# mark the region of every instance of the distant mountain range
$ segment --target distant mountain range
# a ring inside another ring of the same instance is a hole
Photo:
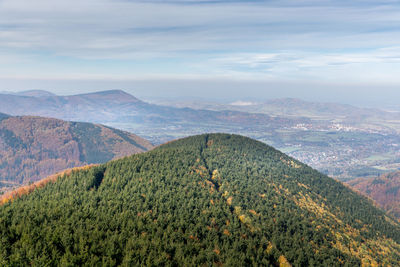
[[[13,94],[21,96],[41,97],[45,97],[56,96],[56,95],[50,92],[43,90],[26,90],[28,91],[24,91],[15,93],[10,93]]]
[[[11,116],[0,113],[0,187],[14,186],[37,180],[64,169],[94,163],[103,163],[113,159],[149,150],[153,147],[149,142],[133,134],[108,127],[89,123],[69,122],[56,119],[28,116]]]
[[[336,181],[262,143],[242,136],[222,134],[205,134],[168,143],[153,150],[98,166],[72,172],[51,181],[28,194],[16,194],[13,201],[0,206],[0,263],[5,266],[54,266],[63,265],[82,266],[272,266],[400,266],[400,225],[365,198]]]
[[[377,109],[355,107],[350,105],[331,103],[322,103],[310,102],[292,98],[274,99],[263,102],[246,102],[240,101],[229,104],[225,104],[201,102],[183,102],[165,101],[158,105],[145,102],[121,90],[112,90],[68,96],[58,96],[44,90],[31,90],[17,93],[0,92],[0,112],[15,115],[34,115],[52,117],[68,120],[94,122],[116,122],[145,124],[150,123],[160,124],[177,123],[191,123],[195,121],[201,124],[205,123],[224,124],[235,124],[244,125],[284,123],[307,122],[319,120],[328,120],[334,122],[341,122],[356,125],[363,123],[375,128],[388,131],[396,129],[400,131],[400,112],[389,112]]]
[[[278,120],[265,114],[252,114],[244,112],[234,111],[220,111],[198,110],[187,108],[178,108],[151,104],[144,102],[121,90],[111,90],[99,92],[68,96],[57,96],[41,91],[26,92],[19,94],[0,94],[0,111],[12,115],[34,115],[59,118],[66,120],[97,122],[105,123],[110,122],[116,122],[148,124],[154,123],[159,124],[166,124],[174,122],[185,123],[204,123],[249,125],[254,124],[270,124]]]
[[[395,170],[400,168],[400,153],[398,149],[400,145],[400,114],[371,109],[366,109],[338,104],[313,103],[295,99],[280,99],[259,103],[237,102],[229,105],[200,103],[180,105],[169,102],[162,105],[145,102],[121,90],[113,90],[68,96],[57,96],[49,92],[38,90],[32,90],[19,93],[0,94],[0,112],[15,115],[32,115],[57,118],[65,120],[98,123],[125,130],[139,135],[157,145],[179,138],[202,133],[221,132],[245,135],[267,143],[331,176],[344,179],[374,175],[382,170]]]
[[[279,99],[273,99],[261,102],[243,101],[237,101],[229,104],[225,104],[209,102],[187,101],[157,101],[161,104],[168,104],[172,106],[183,108],[185,107],[197,109],[203,109],[219,111],[224,110],[232,110],[244,112],[269,114],[270,116],[291,117],[304,117],[316,120],[334,120],[338,122],[342,122],[356,124],[361,122],[373,124],[375,123],[379,124],[384,120],[400,120],[400,112],[390,112],[374,108],[361,108],[346,104],[334,103],[323,103],[306,101],[294,98],[281,98]],[[400,130],[400,127],[394,127],[399,130]]]
[[[400,220],[400,172],[393,172],[378,177],[366,178],[360,178],[349,181],[348,184],[362,193],[367,196],[373,199],[378,205],[389,213],[396,217]]]

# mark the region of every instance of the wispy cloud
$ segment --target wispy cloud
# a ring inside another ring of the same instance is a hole
[[[207,75],[283,79],[312,79],[335,80],[338,75],[347,79],[374,79],[379,76],[400,83],[400,77],[395,73],[399,63],[400,23],[400,7],[396,1],[210,1],[177,0],[173,1],[149,1],[73,0],[69,1],[53,0],[0,0],[0,69],[5,76],[32,75],[69,77],[75,75],[91,77],[105,75],[112,77],[146,75],[150,76]],[[366,73],[375,74],[362,77]]]

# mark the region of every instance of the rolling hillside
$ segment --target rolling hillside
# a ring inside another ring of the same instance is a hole
[[[260,142],[240,136],[221,134],[207,134],[186,138],[163,145],[151,151],[83,170],[73,172],[31,193],[0,206],[0,265],[26,265],[41,266],[45,265],[170,266],[280,266],[379,266],[398,266],[400,262],[400,225],[374,206],[368,200],[336,181]]]
[[[13,186],[37,180],[64,169],[94,163],[103,163],[109,160],[149,150],[153,147],[149,142],[133,134],[114,129],[104,126],[87,123],[69,122],[56,119],[29,116],[15,117],[0,114],[0,186]]]
[[[394,172],[392,173],[385,174],[379,177],[367,178],[362,178],[351,180],[347,183],[365,195],[371,198],[382,208],[400,220],[400,172]]]

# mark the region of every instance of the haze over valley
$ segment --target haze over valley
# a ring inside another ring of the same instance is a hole
[[[276,99],[261,103],[241,103],[225,104],[197,102],[164,102],[156,104],[145,102],[121,90],[111,90],[94,93],[65,96],[58,96],[45,91],[29,91],[16,94],[0,94],[0,112],[7,112],[13,115],[34,115],[76,121],[99,123],[132,132],[145,138],[156,145],[179,138],[207,132],[224,132],[242,134],[267,143],[333,177],[346,180],[358,177],[374,176],[386,172],[397,170],[400,166],[400,113],[383,111],[378,109],[362,108],[341,104],[308,102],[297,99]]]
[[[93,1],[29,0],[0,0],[0,266],[343,266],[400,266],[400,6],[398,1],[288,0],[99,0]]]

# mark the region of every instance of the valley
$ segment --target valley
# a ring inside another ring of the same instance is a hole
[[[400,8],[399,1],[342,1],[308,0],[304,1],[184,0],[54,1],[0,0],[0,267],[29,266],[88,266],[245,267],[249,266],[292,267],[400,267],[400,139]]]
[[[343,180],[347,180],[359,177],[365,177],[398,170],[400,166],[400,113],[379,110],[332,103],[316,103],[293,99],[275,99],[264,103],[226,104],[199,102],[158,102],[154,104],[143,101],[121,90],[111,90],[100,92],[69,96],[57,96],[43,91],[0,95],[0,112],[8,112],[14,115],[34,115],[55,117],[61,119],[99,123],[134,133],[157,145],[179,138],[204,133],[223,132],[241,134],[262,141],[331,176]]]
[[[349,179],[357,177],[374,175],[385,172],[397,170],[400,166],[400,152],[398,147],[400,143],[400,136],[396,134],[381,134],[358,131],[350,132],[346,131],[298,129],[289,126],[279,129],[258,125],[250,126],[214,125],[196,123],[190,124],[182,124],[171,126],[158,124],[147,127],[140,127],[126,123],[109,123],[110,126],[136,132],[140,135],[156,144],[161,144],[168,141],[183,137],[206,132],[221,132],[241,134],[264,142],[271,145],[305,163],[333,177],[340,179]]]

